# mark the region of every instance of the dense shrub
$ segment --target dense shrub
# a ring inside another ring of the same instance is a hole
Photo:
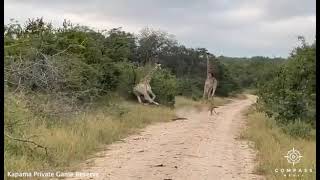
[[[30,91],[43,91],[47,93],[62,92],[71,97],[75,97],[84,102],[90,101],[102,95],[106,95],[111,92],[117,92],[127,98],[132,98],[132,88],[143,73],[144,69],[148,69],[147,64],[156,62],[161,63],[163,68],[170,70],[171,74],[179,79],[178,89],[173,90],[182,95],[198,99],[202,98],[204,83],[206,76],[206,59],[204,54],[209,52],[204,48],[187,48],[179,43],[170,35],[164,32],[147,29],[142,30],[140,34],[136,36],[130,33],[123,31],[119,28],[98,32],[84,26],[75,25],[64,20],[62,28],[55,28],[49,23],[44,22],[42,18],[29,20],[23,28],[17,21],[5,25],[5,60],[6,84],[12,89],[22,89]],[[214,65],[219,83],[216,95],[224,96],[243,88],[241,81],[247,81],[245,77],[237,78],[245,67],[238,68],[231,63],[224,63],[225,58],[218,58]],[[251,65],[250,72],[254,72],[255,65]],[[251,73],[250,78],[256,75]],[[166,98],[162,101],[171,101]],[[253,79],[249,78],[250,84]]]
[[[181,78],[179,79],[178,80],[177,90],[179,94],[179,95],[186,96],[186,97],[190,97],[195,100],[198,100],[202,98],[203,94],[203,83],[204,85],[203,81],[205,81],[201,78]]]
[[[316,50],[315,43],[311,45],[306,44],[303,39],[301,46],[293,50],[287,62],[281,66],[281,67],[274,76],[270,80],[260,84],[258,93],[259,97],[259,103],[263,105],[264,111],[270,116],[274,117],[277,122],[284,125],[291,124],[298,120],[310,124],[315,127],[316,117],[315,118],[316,88],[316,70]]]
[[[179,44],[167,33],[150,29],[143,30],[140,35],[135,36],[118,28],[107,31],[97,32],[85,26],[75,26],[65,21],[62,28],[53,28],[51,24],[44,22],[42,18],[27,21],[25,28],[16,22],[5,25],[5,69],[6,85],[12,89],[21,89],[29,91],[42,91],[48,93],[62,92],[71,98],[75,97],[84,102],[90,101],[100,96],[113,92],[117,92],[127,98],[133,98],[132,87],[148,70],[147,63],[161,62],[163,68],[170,70],[171,74],[180,80],[174,86],[170,79],[160,87],[160,82],[165,76],[154,80],[154,85],[159,97],[163,97],[164,104],[172,100],[169,94],[178,94],[198,99],[202,98],[204,83],[206,76],[206,59],[204,54],[209,52],[203,48],[188,48]],[[271,72],[281,59],[273,59],[262,57],[242,58],[234,59],[221,56],[214,60],[214,66],[219,83],[217,88],[216,95],[221,96],[227,96],[244,88],[251,87],[262,81],[272,79]],[[172,92],[166,89],[167,85],[173,88]],[[308,106],[313,106],[312,102],[308,102]],[[309,115],[313,113],[302,111]],[[166,88],[161,91],[159,87]],[[160,93],[168,93],[168,96]],[[259,71],[256,69],[264,69]]]
[[[296,122],[291,122],[287,125],[283,126],[283,128],[284,132],[294,137],[301,138],[306,138],[310,137],[312,128],[311,128],[310,124],[304,123],[306,122],[298,121],[294,121]]]
[[[172,75],[169,71],[165,69],[162,69],[157,72],[156,72],[154,77],[151,82],[152,90],[156,95],[156,99],[155,100],[161,104],[167,105],[173,107],[175,102],[175,97],[177,94],[177,80],[174,75]]]
[[[220,96],[228,96],[230,93],[238,91],[240,89],[239,86],[232,76],[232,72],[230,72],[226,66],[227,65],[225,65],[221,63],[217,63],[214,65],[218,67],[216,68],[219,69],[217,76],[218,82],[217,91],[216,89],[216,94]]]
[[[134,85],[137,83],[138,83],[139,78],[137,74],[138,73],[137,66],[136,66],[133,64],[128,62],[125,62],[121,63],[117,63],[117,68],[119,69],[120,73],[118,86],[116,91],[123,97],[130,99],[132,98],[136,99],[136,97],[134,97],[133,90]]]
[[[221,56],[217,59],[227,68],[228,74],[233,81],[236,85],[238,89],[252,89],[257,88],[258,84],[265,81],[272,79],[272,76],[279,66],[284,63],[286,59],[274,57],[274,58],[258,56],[250,57],[252,58],[241,57],[235,58],[237,57],[229,57]]]

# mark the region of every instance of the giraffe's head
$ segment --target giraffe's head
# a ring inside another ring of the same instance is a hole
[[[160,63],[156,63],[155,68],[156,69],[161,69],[161,64]]]

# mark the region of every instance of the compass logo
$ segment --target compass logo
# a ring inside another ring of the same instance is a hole
[[[297,163],[299,163],[300,159],[304,156],[301,156],[300,152],[297,150],[293,148],[290,150],[289,150],[286,156],[283,156],[287,158],[288,162],[289,163],[293,164],[293,166]]]
[[[295,167],[289,168],[285,166],[286,167],[278,167],[274,169],[275,174],[279,174],[285,177],[305,177],[309,174],[311,173],[315,173],[315,169],[312,167],[297,168]],[[288,163],[292,164],[293,166],[298,163],[299,163],[302,157],[303,157],[300,153],[299,151],[294,148],[292,148],[292,149],[288,151],[286,156],[283,156],[287,159]]]

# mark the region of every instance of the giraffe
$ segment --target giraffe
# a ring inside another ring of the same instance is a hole
[[[216,113],[214,109],[215,108],[214,103],[214,99],[213,101],[214,96],[218,83],[217,79],[214,76],[214,71],[212,63],[209,62],[209,58],[207,53],[207,77],[205,83],[203,97],[203,99],[207,100],[210,104],[209,106],[210,114],[212,115],[213,110]]]
[[[207,77],[205,83],[203,97],[203,99],[208,99],[214,96],[216,88],[217,88],[218,82],[216,78],[215,79],[213,70],[214,71],[212,63],[210,63],[208,55],[207,56]]]
[[[156,64],[156,66],[143,78],[140,81],[133,89],[133,92],[137,98],[140,104],[141,103],[142,103],[140,95],[141,97],[142,95],[147,102],[155,104],[158,105],[160,104],[154,101],[154,100],[156,96],[152,91],[150,84],[150,82],[154,73],[159,69],[161,69],[161,64]],[[149,94],[153,95],[152,96],[152,98],[151,98]]]

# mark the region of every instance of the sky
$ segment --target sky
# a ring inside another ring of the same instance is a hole
[[[10,23],[9,19],[13,18],[24,24],[28,18],[43,17],[45,21],[51,22],[56,26],[61,26],[64,19],[70,20],[72,23],[89,26],[97,30],[108,29],[122,27],[123,30],[138,34],[141,29],[147,27],[157,30],[162,30],[174,35],[176,40],[180,43],[188,47],[196,48],[200,47],[207,48],[209,51],[217,56],[222,55],[236,57],[266,56],[273,57],[287,57],[292,49],[298,45],[298,41],[297,37],[301,35],[305,37],[307,42],[311,43],[315,40],[316,24],[316,0],[204,0],[89,0],[4,0],[4,20],[5,24]]]

